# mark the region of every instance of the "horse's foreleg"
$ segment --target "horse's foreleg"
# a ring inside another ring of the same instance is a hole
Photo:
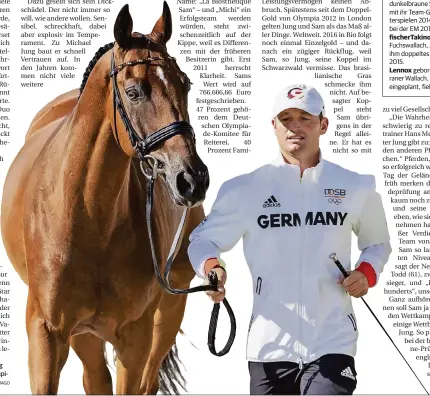
[[[158,295],[149,305],[147,309],[140,319],[127,325],[121,332],[120,340],[114,346],[117,353],[117,373],[116,394],[138,394],[143,371],[151,349],[154,314],[160,299],[160,295]]]
[[[140,394],[156,394],[159,388],[158,375],[162,363],[174,344],[183,319],[186,303],[187,295],[174,295],[163,292],[161,301],[155,314],[153,330],[153,341],[149,359],[145,367],[140,387]],[[188,242],[188,237],[186,237],[180,248],[172,266],[172,270],[169,277],[172,288],[185,289],[190,288],[190,284],[195,274],[189,261],[187,252]],[[164,376],[172,386],[180,376],[180,372],[167,372]],[[165,384],[168,389],[170,384]],[[194,224],[191,224],[192,231]],[[198,223],[198,219],[193,222]]]
[[[163,361],[175,342],[176,337],[180,327],[184,313],[187,295],[173,295],[164,293],[158,309],[155,315],[153,330],[153,340],[149,358],[144,370],[139,392],[141,394],[149,394],[153,395],[157,393],[159,389],[158,374]],[[173,382],[176,373],[165,373]],[[186,284],[183,288],[189,287]]]
[[[30,292],[27,303],[26,324],[29,343],[29,363],[30,383],[32,394],[56,394],[58,391],[60,373],[68,357],[69,343],[63,339],[58,331],[50,329],[46,321],[44,320],[37,301]]]
[[[105,342],[91,333],[86,333],[71,337],[70,344],[83,364],[83,383],[86,394],[113,394],[112,381],[111,375],[106,362],[104,354],[104,346]]]

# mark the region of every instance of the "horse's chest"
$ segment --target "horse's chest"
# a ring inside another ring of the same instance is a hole
[[[60,318],[64,315],[73,312],[77,313],[77,317],[69,319],[76,323],[91,323],[98,327],[109,326],[117,326],[140,318],[156,295],[158,287],[151,267],[139,259],[139,254],[133,254],[107,258],[103,261],[91,260],[67,260],[61,265],[56,265],[50,272],[52,276],[43,278],[39,284],[39,299],[41,299],[45,315],[53,324],[60,323]]]
[[[106,326],[113,328],[140,319],[160,290],[156,281],[150,253],[150,247],[144,223],[136,228],[127,223],[121,227],[116,227],[105,244],[100,236],[82,237],[82,233],[77,233],[70,243],[55,244],[55,250],[49,243],[41,243],[31,266],[37,281],[37,295],[42,302],[44,315],[54,324],[60,324],[62,317],[75,313],[69,319],[77,325],[94,326],[100,329]],[[62,241],[63,231],[59,230],[57,240]],[[160,249],[157,249],[157,256],[160,256]],[[159,257],[160,262],[166,257]],[[166,250],[163,245],[162,250]]]
[[[137,251],[132,254],[115,257],[107,257],[100,266],[99,275],[97,282],[97,286],[99,290],[100,301],[100,305],[116,307],[121,306],[121,310],[129,312],[134,311],[139,311],[145,306],[147,301],[151,299],[156,291],[156,284],[153,270]]]

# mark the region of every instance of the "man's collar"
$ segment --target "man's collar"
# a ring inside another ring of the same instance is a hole
[[[303,180],[316,181],[318,180],[321,174],[324,163],[324,160],[320,149],[319,151],[318,163],[313,167],[307,168],[304,172],[302,178]],[[289,171],[294,172],[300,175],[300,166],[292,164],[286,162],[281,152],[279,154],[275,161],[271,163],[277,166],[281,167]]]

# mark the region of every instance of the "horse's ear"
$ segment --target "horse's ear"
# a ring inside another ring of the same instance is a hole
[[[129,7],[126,3],[122,8],[118,14],[114,27],[114,36],[116,41],[120,47],[126,49],[131,45],[133,22],[132,18],[129,12]]]
[[[155,24],[152,30],[151,35],[154,39],[154,41],[160,42],[167,43],[171,37],[172,31],[172,19],[170,9],[166,1],[164,1],[163,6],[163,13],[162,15]]]

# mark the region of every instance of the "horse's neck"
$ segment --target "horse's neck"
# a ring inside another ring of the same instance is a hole
[[[96,220],[103,229],[113,221],[114,216],[119,216],[118,210],[126,211],[128,187],[130,176],[130,159],[119,147],[113,135],[110,121],[108,117],[108,106],[112,105],[106,83],[101,76],[100,81],[92,81],[92,86],[99,87],[84,93],[70,117],[70,121],[63,131],[65,136],[61,162],[62,166],[60,174],[64,191],[64,196],[83,205],[89,217]]]
[[[86,84],[97,88],[84,92],[63,130],[63,140],[60,145],[65,148],[61,155],[61,176],[65,199],[69,199],[69,205],[82,213],[82,206],[86,216],[94,220],[103,240],[107,243],[118,224],[136,224],[130,218],[139,218],[139,227],[146,227],[145,210],[146,181],[137,166],[131,164],[131,158],[124,153],[115,140],[110,120],[107,115],[111,114],[112,98],[103,72],[94,72]],[[173,205],[163,183],[158,182],[154,192],[153,228],[160,259],[165,259],[183,211]],[[122,120],[118,116],[117,121],[119,127]]]

